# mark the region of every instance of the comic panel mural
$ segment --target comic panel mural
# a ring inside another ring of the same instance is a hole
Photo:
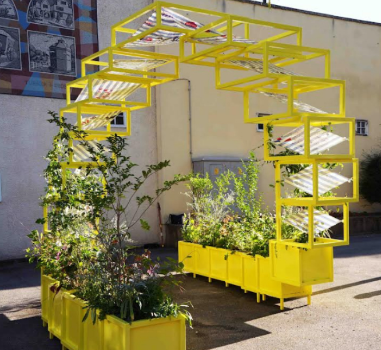
[[[96,0],[0,0],[0,93],[33,96],[57,98],[65,98],[65,84],[80,75],[80,60],[98,51],[98,42]]]
[[[32,72],[43,72],[53,74],[59,74],[63,75],[76,76],[75,41],[75,37],[70,37],[55,35],[32,31],[28,31],[29,70]]]
[[[31,0],[28,7],[27,18],[28,22],[33,23],[41,24],[49,26],[54,26],[71,29],[74,29],[74,23],[73,0]]]
[[[21,70],[21,63],[20,40],[20,31],[16,28],[9,28],[0,26],[0,69],[10,69]]]

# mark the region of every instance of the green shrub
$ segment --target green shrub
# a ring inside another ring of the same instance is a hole
[[[360,195],[371,204],[377,203],[381,204],[381,175],[381,150],[377,150],[364,155],[364,156],[360,163],[360,168],[359,189]]]

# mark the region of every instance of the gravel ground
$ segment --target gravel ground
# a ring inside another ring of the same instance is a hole
[[[183,278],[184,292],[174,294],[179,302],[190,300],[194,307],[191,311],[194,318],[193,329],[187,329],[187,350],[198,350],[220,349],[229,350],[300,350],[336,349],[377,350],[381,348],[381,234],[353,238],[350,246],[335,248],[335,281],[331,283],[315,286],[311,306],[306,307],[306,298],[302,299],[286,301],[284,312],[279,311],[279,300],[270,298],[258,305],[253,293],[244,294],[240,288],[232,286],[227,289],[223,282],[214,281],[210,285],[205,278],[199,277],[195,279],[189,276]],[[57,339],[49,340],[46,328],[42,327],[39,307],[40,279],[39,272],[26,263],[0,264],[0,350],[61,350],[61,345]],[[156,255],[176,257],[176,252],[169,249],[152,251]]]

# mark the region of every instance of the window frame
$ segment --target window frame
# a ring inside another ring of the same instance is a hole
[[[369,121],[365,119],[356,119],[355,124],[355,135],[358,136],[369,136]],[[364,123],[363,127],[361,124],[359,126],[359,122],[360,123]],[[361,130],[365,131],[362,134]]]
[[[125,112],[121,112],[123,113],[118,114],[110,123],[111,128],[126,128],[126,114]],[[123,116],[123,124],[119,124],[113,123],[118,116],[120,116],[120,114],[124,115]]]
[[[264,130],[264,124],[260,123],[259,122],[256,126],[256,131],[258,132],[262,132],[263,134]],[[259,113],[256,113],[257,118],[272,115],[269,113],[263,113],[257,112]],[[261,128],[260,129],[260,124],[263,127]]]

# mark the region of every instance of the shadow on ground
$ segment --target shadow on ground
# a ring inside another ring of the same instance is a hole
[[[245,294],[241,288],[234,286],[230,286],[226,288],[224,283],[214,280],[209,284],[207,278],[198,276],[195,280],[190,274],[186,276],[178,277],[182,282],[183,291],[173,291],[175,300],[180,303],[184,303],[191,300],[193,305],[189,310],[194,318],[193,329],[187,329],[187,350],[207,350],[225,346],[231,344],[250,339],[267,335],[269,332],[263,329],[248,324],[248,322],[280,312],[277,299],[269,298],[264,302],[257,304],[256,299],[256,294],[250,293]]]
[[[5,350],[57,350],[61,349],[61,345],[58,339],[50,340],[47,328],[43,328],[42,325],[41,317],[39,316],[30,317],[11,321],[5,314],[0,314],[0,349]]]

